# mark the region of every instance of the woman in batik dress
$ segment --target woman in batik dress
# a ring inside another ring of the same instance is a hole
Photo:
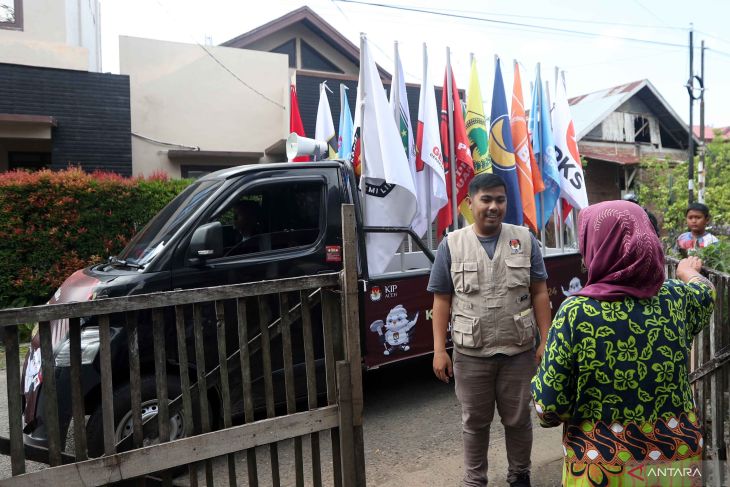
[[[586,286],[562,304],[555,317],[548,336],[546,352],[532,383],[535,405],[543,427],[563,425],[564,470],[563,486],[599,486],[702,485],[701,469],[702,435],[688,377],[688,357],[693,338],[708,322],[713,310],[715,291],[711,283],[699,273],[701,262],[696,256],[681,260],[677,268],[677,279],[664,280],[664,257],[660,243],[644,211],[630,202],[610,201],[587,207],[579,214],[579,247],[588,272]]]

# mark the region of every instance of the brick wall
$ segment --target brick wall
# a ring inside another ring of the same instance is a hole
[[[52,131],[52,169],[61,169],[70,164],[79,165],[88,172],[97,169],[112,171],[127,176],[132,174],[131,148],[130,93],[129,76],[6,64],[0,63],[0,113],[53,116],[58,124]]]

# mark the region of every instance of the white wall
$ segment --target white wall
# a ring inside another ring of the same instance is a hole
[[[289,83],[288,60],[285,55],[215,46],[207,47],[216,58],[242,81],[224,69],[199,46],[195,45],[129,37],[120,37],[120,73],[130,75],[131,121],[133,133],[167,143],[198,147],[203,151],[240,152],[261,152],[287,135],[289,127]],[[132,142],[134,175],[149,174],[157,170],[163,170],[173,177],[180,177],[180,163],[167,158],[167,150],[180,148],[157,144],[133,135]]]
[[[27,65],[80,70],[101,71],[101,62],[99,4],[98,0],[23,0],[23,30],[0,29],[0,62]]]

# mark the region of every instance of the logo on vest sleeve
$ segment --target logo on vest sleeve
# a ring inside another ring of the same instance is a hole
[[[521,243],[519,239],[512,239],[509,241],[509,245],[511,249],[511,253],[514,254],[520,253],[522,249],[521,248]]]

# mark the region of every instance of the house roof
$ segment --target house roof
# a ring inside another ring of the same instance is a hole
[[[277,32],[288,29],[293,25],[301,23],[324,39],[334,48],[354,64],[359,66],[360,56],[359,47],[354,44],[307,6],[303,6],[280,17],[227,41],[222,43],[221,46],[240,48],[247,48],[256,42]],[[390,73],[378,66],[381,78],[388,81],[392,78]]]
[[[730,139],[730,127],[704,127],[705,141],[711,141],[717,136],[722,139],[726,140]],[[693,132],[696,137],[700,138],[701,134],[700,127],[695,125],[693,128]]]
[[[687,140],[688,134],[687,126],[660,94],[649,80],[644,79],[568,99],[578,142],[622,105],[632,97],[637,96],[651,109],[663,128],[679,141],[683,142]]]

